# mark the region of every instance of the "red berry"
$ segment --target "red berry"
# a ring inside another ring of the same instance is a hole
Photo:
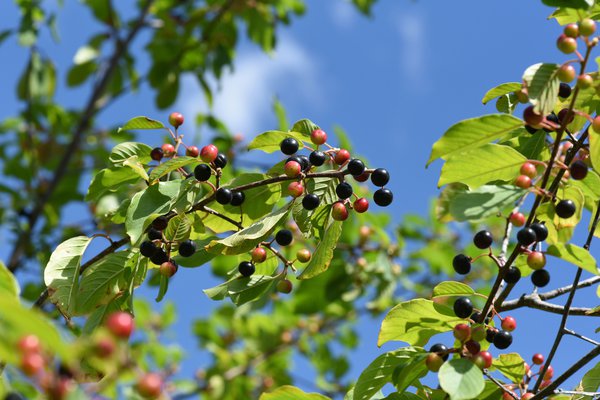
[[[267,257],[267,253],[265,249],[262,247],[256,247],[251,253],[251,258],[254,263],[261,263],[265,261]]]
[[[471,333],[471,329],[469,325],[462,323],[456,325],[453,330],[454,337],[461,342],[463,342],[467,341],[470,337]]]
[[[526,162],[521,166],[520,170],[520,174],[523,175],[527,176],[532,179],[536,177],[537,175],[537,170],[536,166],[532,163],[530,162]]]
[[[100,358],[108,358],[113,354],[116,349],[115,342],[110,338],[106,337],[98,339],[94,346],[94,353]]]
[[[429,353],[425,361],[427,369],[433,372],[438,372],[444,362],[443,358],[441,356],[436,353]]]
[[[510,222],[516,227],[520,227],[524,225],[526,221],[526,218],[523,213],[517,212],[515,213],[511,213],[509,217]]]
[[[527,124],[528,125],[535,128],[540,128],[542,123],[544,120],[544,115],[541,115],[535,112],[533,106],[529,106],[524,110],[523,114],[523,118]]]
[[[186,150],[186,155],[190,157],[198,157],[199,153],[199,150],[197,146],[188,146]]]
[[[350,154],[347,150],[343,149],[340,149],[336,154],[334,158],[335,163],[339,165],[341,165],[347,162],[350,158]]]
[[[521,400],[528,400],[534,397],[534,394],[530,392],[528,392],[524,394],[521,398]]]
[[[344,203],[340,201],[333,203],[332,210],[332,218],[335,220],[339,221],[343,221],[347,219],[349,214],[347,209]]]
[[[163,381],[162,377],[158,374],[154,373],[149,373],[139,378],[136,384],[136,389],[141,396],[148,399],[154,399],[158,398],[161,394],[162,390]]]
[[[549,366],[544,375],[544,376],[543,380],[548,381],[552,379],[554,374],[554,371],[552,366]]]
[[[319,129],[316,129],[312,131],[310,136],[311,138],[312,143],[317,144],[315,145],[320,145],[325,143],[327,139],[327,135],[323,130]]]
[[[208,163],[212,162],[217,158],[218,154],[218,149],[215,145],[211,144],[204,146],[200,151],[200,157],[204,162]]]
[[[525,175],[519,175],[515,180],[515,185],[523,189],[527,189],[531,187],[532,183],[532,182],[531,178]]]
[[[174,112],[169,115],[169,122],[173,127],[177,128],[183,124],[184,122],[184,117],[181,113],[175,112]]]
[[[591,75],[587,74],[581,74],[577,79],[577,86],[582,89],[586,89],[592,87],[594,81]]]
[[[544,268],[546,261],[545,254],[537,251],[532,251],[527,257],[527,264],[530,268],[534,270],[538,270]]]
[[[284,166],[284,170],[285,174],[289,177],[294,177],[298,176],[301,172],[302,169],[300,163],[299,163],[295,161],[288,161]]]
[[[595,32],[596,28],[596,22],[590,18],[586,18],[580,22],[579,25],[579,34],[586,37],[591,35]]]
[[[306,249],[301,249],[297,251],[296,257],[299,262],[304,263],[308,262],[311,258],[312,255],[311,254],[310,250]]]
[[[515,400],[515,398],[518,398],[518,395],[511,391],[512,394],[514,394],[514,397],[510,394],[507,392],[503,392],[502,396],[502,400]]]
[[[300,197],[304,192],[304,187],[301,182],[293,181],[295,182],[292,182],[288,185],[287,190],[290,195],[295,198]]]
[[[172,261],[166,261],[160,265],[159,270],[160,274],[168,278],[172,277],[177,272],[178,268],[177,264]]]
[[[20,339],[18,343],[18,347],[22,353],[39,353],[41,350],[41,344],[39,338],[35,335],[29,334],[24,336]]]
[[[134,327],[133,317],[128,313],[123,311],[119,311],[113,313],[109,315],[106,321],[106,325],[109,331],[114,335],[120,338],[128,339],[133,331]]]
[[[509,316],[507,316],[502,320],[501,325],[502,329],[506,331],[511,332],[515,330],[517,325],[516,321],[513,317]]]
[[[360,198],[356,200],[355,200],[353,204],[353,207],[355,211],[359,213],[363,213],[367,211],[369,207],[369,203],[367,199],[365,198]]]
[[[532,362],[537,365],[542,365],[544,362],[544,356],[540,353],[535,353],[532,358]]]
[[[175,153],[175,148],[172,144],[168,143],[166,143],[162,145],[161,148],[165,157],[172,157]]]
[[[292,282],[287,279],[283,279],[278,282],[277,283],[276,288],[278,292],[282,293],[287,294],[291,292],[293,288]]]
[[[481,351],[474,357],[474,361],[476,365],[480,368],[490,368],[492,364],[493,360],[492,355],[487,351]]]
[[[567,83],[572,82],[575,78],[576,74],[576,70],[573,66],[569,64],[565,64],[560,67],[557,73],[558,79],[562,82]]]
[[[566,25],[564,29],[564,33],[567,37],[576,38],[578,37],[579,33],[579,28],[577,24],[573,23]]]
[[[34,376],[44,368],[45,361],[41,354],[32,352],[22,355],[20,367],[23,373],[28,376]]]

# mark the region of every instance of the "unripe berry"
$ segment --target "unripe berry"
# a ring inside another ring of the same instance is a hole
[[[479,342],[485,339],[486,335],[486,329],[484,325],[478,324],[471,328],[471,339]]]
[[[353,204],[353,207],[355,211],[359,213],[363,213],[367,211],[369,207],[369,203],[367,199],[365,198],[360,198],[356,200],[355,200]]]
[[[577,49],[577,42],[574,38],[566,36],[565,34],[561,34],[558,39],[557,42],[557,46],[560,51],[566,54],[570,54],[576,51]]]
[[[444,362],[444,359],[439,355],[435,353],[429,353],[425,361],[426,366],[428,370],[434,372],[438,372]]]
[[[469,325],[467,324],[462,323],[456,325],[453,330],[453,334],[456,339],[461,342],[463,342],[467,341],[470,337],[471,333],[471,329]]]
[[[45,361],[41,354],[37,353],[31,352],[29,353],[25,353],[21,358],[20,367],[23,373],[27,376],[31,377],[37,374],[43,369],[45,365]]]
[[[531,269],[538,270],[544,268],[546,261],[545,255],[543,253],[536,251],[530,253],[527,257],[527,264]]]
[[[576,74],[576,70],[573,66],[569,64],[565,64],[560,67],[557,73],[557,76],[560,81],[566,83],[572,82],[575,78]]]
[[[181,113],[175,112],[174,112],[170,114],[168,119],[170,124],[174,127],[177,128],[183,124],[184,122],[184,117]]]
[[[586,89],[592,87],[594,81],[591,75],[587,74],[581,74],[577,79],[577,86],[582,89]]]
[[[564,33],[567,37],[576,38],[578,37],[579,33],[579,28],[577,24],[573,23],[566,25],[564,29]]]
[[[298,176],[301,172],[302,169],[300,164],[298,162],[294,161],[288,161],[284,166],[284,170],[285,174],[289,177],[294,177]]]
[[[111,333],[115,336],[122,339],[128,339],[132,333],[134,329],[134,324],[132,316],[128,313],[123,311],[117,311],[108,316],[106,322],[106,326]]]
[[[319,129],[316,129],[312,131],[310,136],[312,143],[317,144],[315,145],[320,145],[324,144],[327,140],[327,135],[323,130]]]
[[[552,365],[551,367],[550,365],[547,369],[543,379],[546,381],[550,380],[553,378],[554,372]]]
[[[255,247],[251,253],[251,258],[254,263],[261,263],[265,261],[267,257],[267,253],[265,249],[262,247]]]
[[[480,368],[490,368],[492,364],[493,360],[492,355],[487,351],[481,351],[475,356],[474,360],[475,364]]]
[[[160,274],[168,278],[172,277],[177,272],[178,268],[177,264],[175,262],[171,261],[167,261],[167,262],[162,263],[159,269]]]
[[[348,161],[350,158],[350,153],[346,150],[344,149],[340,149],[336,154],[334,158],[335,163],[339,165],[341,165]]]
[[[347,219],[349,215],[348,211],[344,203],[340,201],[336,202],[332,205],[332,218],[335,220],[339,221],[343,221]]]
[[[530,177],[525,175],[519,175],[515,180],[515,186],[516,186],[523,189],[527,189],[531,187],[532,183],[532,181]]]
[[[544,120],[544,115],[541,115],[535,112],[533,106],[529,106],[524,110],[523,114],[523,118],[526,123],[530,126],[536,128],[540,128],[541,124]]]
[[[513,317],[509,316],[507,316],[502,320],[501,325],[502,329],[506,331],[511,332],[515,330],[517,325],[516,321]]]
[[[39,353],[41,350],[41,343],[38,337],[32,334],[29,334],[22,337],[18,342],[18,346],[19,350],[23,353]]]
[[[537,169],[535,165],[533,163],[529,162],[524,162],[520,168],[520,174],[523,175],[527,176],[532,179],[536,177],[537,175]]]
[[[186,149],[186,156],[193,157],[198,157],[200,151],[197,146],[188,146]]]
[[[532,358],[532,362],[537,365],[542,365],[544,362],[544,356],[540,353],[535,353]]]
[[[172,144],[168,143],[166,143],[162,145],[161,148],[165,157],[172,157],[175,153],[175,148]]]
[[[116,349],[116,344],[112,339],[108,337],[104,337],[97,340],[93,347],[94,353],[97,357],[104,359],[109,357],[113,354]]]
[[[522,395],[521,400],[529,400],[533,398],[535,396],[534,393],[528,392]],[[542,389],[541,385],[540,388],[541,389]]]
[[[600,133],[600,116],[596,116],[593,120],[592,124],[592,128],[596,133]]]
[[[203,147],[202,148],[200,152],[200,157],[204,162],[209,163],[214,161],[217,157],[219,153],[218,154],[218,149],[215,145],[211,144],[210,144]]]
[[[279,281],[278,281],[276,285],[276,288],[278,292],[282,293],[287,294],[291,292],[293,288],[292,282],[287,279],[283,279]]]
[[[295,182],[292,182],[288,185],[287,190],[290,195],[295,198],[300,197],[304,192],[304,188],[301,182],[293,181]]]
[[[296,257],[299,262],[304,263],[310,261],[311,257],[311,252],[307,249],[304,248],[297,251]]]
[[[515,213],[511,213],[509,217],[510,222],[516,227],[521,227],[525,224],[526,220],[526,218],[523,213],[517,212]]]
[[[579,34],[586,37],[591,35],[595,32],[596,28],[596,22],[590,18],[586,18],[580,22],[579,25]]]
[[[158,398],[161,394],[162,390],[163,380],[161,376],[155,373],[149,373],[139,378],[136,384],[136,389],[139,394],[143,397],[147,399],[154,399]]]

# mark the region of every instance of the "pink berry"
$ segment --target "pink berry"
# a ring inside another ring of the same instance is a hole
[[[367,211],[369,207],[369,203],[367,199],[365,198],[360,198],[356,200],[355,200],[353,204],[353,207],[355,211],[359,213],[363,213]]]
[[[515,213],[511,213],[509,217],[510,222],[516,227],[520,227],[524,225],[526,221],[526,218],[523,213],[517,212]]]
[[[166,143],[162,145],[161,148],[165,157],[172,157],[175,153],[175,148],[172,144],[168,143]]]
[[[509,316],[507,316],[502,320],[501,327],[506,331],[511,332],[515,330],[517,325],[516,321],[513,317]]]
[[[317,145],[321,145],[325,143],[327,139],[327,135],[323,130],[319,129],[316,129],[312,131],[310,136],[311,138],[312,143],[313,143]]]
[[[340,201],[336,202],[332,205],[332,218],[335,220],[339,221],[343,221],[347,219],[349,214],[347,209],[344,203]]]
[[[531,178],[525,175],[519,175],[515,180],[515,185],[520,188],[525,189],[530,188],[532,184]]]
[[[188,146],[186,150],[186,155],[190,157],[198,157],[199,153],[199,150],[197,146]]]
[[[533,163],[529,162],[525,162],[520,168],[520,174],[523,175],[527,176],[532,179],[536,177],[537,175],[537,169],[535,165]]]
[[[120,338],[128,339],[133,331],[134,327],[134,324],[132,316],[129,313],[121,311],[113,313],[109,315],[106,321],[106,325],[109,331],[114,335]]]
[[[290,195],[295,198],[300,197],[304,192],[304,188],[302,183],[300,182],[295,181],[293,182],[292,182],[288,185],[287,190]]]
[[[301,172],[302,169],[300,164],[298,162],[294,161],[288,161],[284,166],[284,170],[285,174],[289,177],[294,177],[298,176]]]
[[[200,157],[204,162],[208,163],[212,162],[217,158],[218,154],[218,149],[215,145],[211,144],[210,144],[203,147],[200,152]]]
[[[335,163],[339,165],[342,165],[347,162],[350,158],[350,154],[347,150],[343,149],[340,149],[336,154],[334,158]]]
[[[184,117],[181,113],[175,112],[174,112],[169,115],[169,122],[173,127],[177,128],[183,124],[184,122]]]

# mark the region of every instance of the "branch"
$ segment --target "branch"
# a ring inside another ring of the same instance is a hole
[[[564,314],[566,306],[558,305],[541,300],[539,294],[534,293],[529,295],[524,295],[517,299],[506,302],[496,308],[497,312],[508,311],[524,307],[535,309],[557,314]],[[594,311],[592,313],[593,308],[575,307],[571,307],[568,311],[568,315],[587,316],[600,316],[600,310]]]

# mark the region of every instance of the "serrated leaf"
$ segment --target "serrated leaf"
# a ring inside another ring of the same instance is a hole
[[[140,163],[145,164],[150,163],[151,159],[150,155],[152,148],[144,143],[130,142],[123,142],[114,147],[111,152],[109,159],[113,166],[122,166],[124,161],[128,159],[133,156],[137,156]]]
[[[133,118],[126,122],[123,126],[118,129],[118,132],[125,130],[148,130],[163,129],[167,129],[162,122],[143,116],[139,116]]]
[[[595,258],[585,249],[576,245],[569,243],[556,243],[548,247],[546,254],[559,258],[585,270],[595,275],[599,274]]]
[[[449,395],[451,400],[461,400],[476,399],[479,394],[483,391],[485,384],[482,372],[470,359],[453,359],[443,363],[438,373],[438,377],[441,388]]]
[[[507,83],[503,83],[489,90],[484,96],[482,100],[482,104],[486,104],[491,100],[498,97],[514,92],[521,89],[521,82],[509,82]]]
[[[432,297],[435,298],[439,297],[456,296],[470,296],[476,293],[470,286],[461,282],[451,281],[446,281],[441,283],[434,287]]]
[[[194,157],[182,156],[180,157],[173,158],[165,162],[154,168],[150,174],[150,181],[153,182],[159,179],[163,176],[171,172],[188,165],[199,161]]]
[[[329,398],[325,396],[315,393],[307,393],[297,388],[292,386],[285,385],[276,389],[272,392],[268,393],[264,393],[260,396],[259,400],[329,400]]]
[[[302,134],[305,140],[309,138],[313,130],[321,128],[309,119],[302,119],[295,122],[292,127],[291,131],[296,132]]]
[[[524,376],[525,372],[525,362],[521,356],[517,353],[509,353],[507,354],[502,354],[497,358],[493,360],[493,367],[500,372],[512,382],[517,383],[517,384],[521,382]]]
[[[558,91],[560,82],[557,76],[557,72],[560,66],[559,64],[539,63],[528,67],[523,75],[523,80],[526,84],[530,103],[534,105],[534,110],[539,114],[546,115],[553,111],[558,98]]]
[[[191,229],[191,222],[189,218],[185,214],[181,214],[174,217],[170,219],[167,227],[164,231],[164,235],[167,240],[173,242],[182,242],[188,239],[190,235]]]
[[[470,149],[474,149],[505,137],[516,129],[524,125],[523,121],[511,115],[505,114],[492,114],[461,121],[449,128],[439,140],[434,143],[427,165],[439,158],[446,159],[456,154],[464,152]]]
[[[515,201],[527,192],[513,185],[485,185],[473,190],[458,194],[450,200],[449,207],[450,214],[456,221],[480,220],[496,214],[505,209],[512,206]]]
[[[318,275],[327,270],[330,264],[342,230],[343,224],[341,221],[333,221],[326,229],[323,236],[319,242],[315,251],[312,256],[308,265],[298,277],[298,279],[309,279]]]
[[[303,141],[308,139],[300,133],[291,131],[292,132],[275,131],[273,130],[262,133],[254,138],[248,146],[248,150],[253,150],[255,149],[263,151],[267,153],[272,153],[280,150],[280,143],[286,138],[290,137],[296,139],[299,145],[299,150],[304,147]]]
[[[15,277],[8,269],[1,260],[0,262],[0,297],[12,297],[18,299],[20,292],[20,288],[18,282]]]

